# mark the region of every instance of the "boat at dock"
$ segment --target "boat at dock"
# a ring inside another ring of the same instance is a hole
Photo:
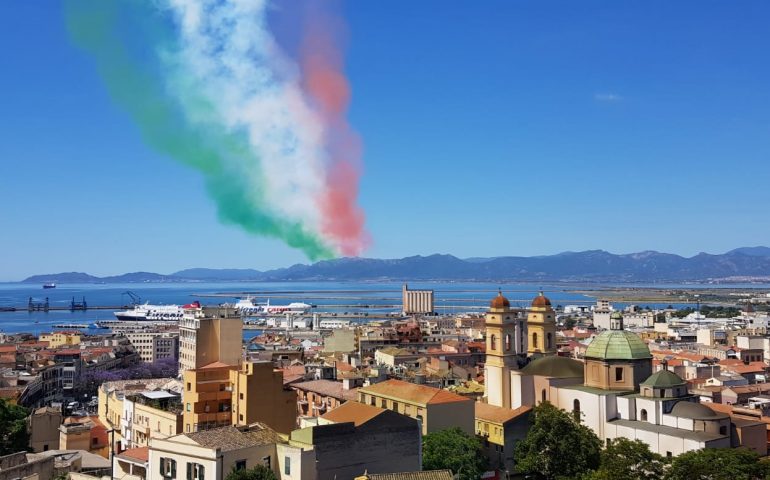
[[[191,304],[183,306],[175,305],[152,305],[148,303],[136,305],[131,309],[127,310],[114,312],[115,317],[119,320],[124,321],[168,321],[179,320],[183,317],[185,309],[194,308],[200,308],[200,303],[196,301]]]

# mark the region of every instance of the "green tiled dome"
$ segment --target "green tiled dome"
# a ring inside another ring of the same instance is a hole
[[[641,383],[641,385],[656,388],[668,388],[685,385],[686,383],[683,379],[674,373],[668,370],[662,370],[655,373]]]
[[[649,349],[639,336],[631,332],[622,330],[609,330],[602,333],[596,337],[589,345],[585,354],[585,358],[625,360],[644,359],[652,358]]]

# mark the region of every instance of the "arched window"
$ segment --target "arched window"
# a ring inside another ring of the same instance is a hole
[[[541,394],[541,402],[545,402],[547,401],[546,390],[547,389],[542,389]]]
[[[506,334],[505,339],[505,349],[506,351],[510,351],[511,347],[511,338],[510,334]]]
[[[533,348],[536,349],[538,348],[538,341],[537,334],[535,331],[532,335],[532,338]]]
[[[573,415],[576,421],[580,422],[581,419],[580,402],[577,398],[573,402]]]
[[[496,335],[492,334],[491,337],[490,342],[490,346],[491,350],[496,350],[496,342],[497,340]]]
[[[646,409],[642,409],[640,412],[640,420],[643,421],[647,421],[648,419],[648,415]]]
[[[546,347],[547,349],[551,349],[552,347],[552,335],[549,331],[546,336]]]

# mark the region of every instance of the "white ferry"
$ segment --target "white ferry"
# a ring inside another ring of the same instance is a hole
[[[196,301],[190,304],[182,306],[176,305],[152,305],[148,303],[140,305],[135,305],[133,309],[114,312],[115,317],[119,320],[124,321],[169,321],[178,320],[183,317],[185,309],[194,308],[200,308],[200,303]]]

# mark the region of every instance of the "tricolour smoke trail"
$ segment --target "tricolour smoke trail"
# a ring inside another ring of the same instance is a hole
[[[77,44],[92,54],[114,100],[129,111],[149,145],[201,171],[223,221],[236,224],[249,232],[281,238],[291,246],[302,249],[311,259],[326,258],[339,253],[358,254],[363,246],[363,213],[355,206],[360,148],[343,116],[345,108],[332,110],[312,86],[311,75],[306,82],[310,96],[304,90],[299,68],[279,50],[267,28],[265,17],[266,3],[261,0],[167,0],[151,2],[136,1],[70,0],[67,6],[68,25]],[[325,51],[333,46],[319,44]]]

